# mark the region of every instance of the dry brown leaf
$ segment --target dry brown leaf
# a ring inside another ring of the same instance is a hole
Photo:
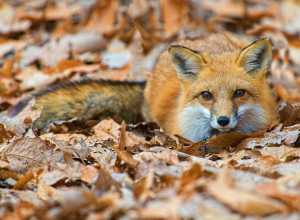
[[[290,145],[293,146],[293,144],[297,141],[299,132],[300,124],[298,124],[296,125],[284,128],[283,131],[277,132],[276,131],[274,132],[266,133],[265,136],[268,137],[269,137],[269,140],[267,142],[270,144],[278,144],[283,143],[288,146]]]
[[[8,169],[9,167],[9,163],[5,161],[1,160],[0,161],[0,170]]]
[[[0,168],[0,178],[1,180],[5,180],[9,178],[11,178],[17,181],[21,178],[22,178],[22,175],[17,174],[9,170],[6,170],[2,168],[1,170]]]
[[[104,0],[105,1],[101,1],[96,5],[96,9],[95,12],[97,17],[97,26],[99,26],[99,29],[102,30],[109,28],[115,23],[116,19],[117,11],[119,3],[120,2],[116,1]],[[90,19],[90,21],[91,23],[93,19]],[[89,24],[86,25],[89,26]]]
[[[173,195],[174,197],[170,199],[169,198],[166,202],[162,203],[159,201],[155,201],[141,210],[140,214],[140,218],[145,219],[180,219],[178,210],[179,210],[182,204],[180,197]]]
[[[215,148],[220,148],[228,146],[235,146],[241,142],[243,140],[247,138],[254,137],[258,137],[263,135],[264,131],[256,131],[258,132],[251,134],[250,133],[244,134],[240,133],[242,132],[237,132],[227,133],[212,137],[211,139],[206,142],[205,141],[205,145]]]
[[[41,106],[36,109],[37,110],[32,110],[33,105],[34,107],[35,99],[33,99],[29,101],[27,106],[24,107],[19,114],[14,117],[15,120],[19,120],[23,122],[25,123],[23,124],[29,124],[33,125],[41,116],[43,107]]]
[[[297,139],[298,133],[297,129],[296,131],[288,132],[278,132],[266,133],[266,137],[260,138],[248,138],[244,140],[238,145],[237,149],[258,149],[261,151],[263,151],[266,149],[260,149],[258,148],[261,147],[267,147],[269,146],[281,144],[283,142],[285,142],[285,144],[293,144]],[[276,148],[273,153],[275,154],[278,152],[274,152],[277,151]],[[283,140],[287,140],[286,142]],[[272,153],[271,151],[270,154]]]
[[[292,174],[299,170],[300,168],[300,162],[292,162],[288,163],[281,163],[274,166],[273,166],[267,170],[266,169],[265,175],[269,175],[271,176],[275,174],[275,176],[282,176]]]
[[[72,166],[73,162],[72,158],[75,157],[75,154],[79,157],[82,163],[85,164],[84,160],[89,154],[89,149],[86,145],[86,144],[81,138],[86,136],[82,135],[78,135],[74,134],[70,135],[64,134],[60,134],[62,135],[48,135],[48,139],[44,134],[43,138],[49,141],[56,146],[53,150],[54,153],[61,151],[63,152],[65,161],[68,165]],[[62,140],[58,140],[54,137],[60,137],[61,139]]]
[[[160,152],[156,154],[156,157],[162,160],[164,160],[168,162],[170,164],[175,165],[173,164],[178,164],[179,162],[179,154],[178,154],[175,152],[171,150],[167,150]]]
[[[14,80],[12,78],[8,78],[0,77],[0,95],[10,95],[15,93],[19,88],[19,83],[18,83]]]
[[[266,183],[257,187],[256,190],[258,193],[278,199],[286,203],[288,206],[290,210],[299,210],[300,204],[300,194],[294,193],[296,192],[284,186],[281,186],[280,183],[276,182],[278,183],[272,182],[274,183]]]
[[[0,77],[3,76],[9,78],[11,78],[13,73],[13,66],[15,61],[13,59],[5,61],[0,71]]]
[[[59,169],[55,169],[50,172],[45,172],[41,174],[39,178],[40,178],[41,181],[50,186],[55,184],[60,181],[65,180],[69,178],[69,174],[63,170]]]
[[[44,201],[56,201],[60,204],[63,209],[63,210],[62,214],[67,216],[76,211],[82,207],[88,204],[93,204],[95,203],[95,199],[92,193],[92,192],[82,189],[73,189],[73,188],[66,190],[58,190],[52,187],[47,185],[41,181],[38,185],[38,189],[37,191],[38,197]]]
[[[190,146],[184,147],[181,148],[180,151],[181,152],[194,156],[196,156],[198,149],[199,149],[203,146],[203,142],[201,140],[200,142],[196,142],[191,144]]]
[[[64,162],[62,153],[53,154],[53,147],[46,142],[40,139],[39,137],[33,138],[24,137],[24,138],[16,140],[7,146],[4,151],[2,151],[5,155],[10,164],[12,170],[17,173],[23,174],[29,171],[33,171],[33,172],[37,170],[41,167],[49,168],[55,167],[56,162]]]
[[[0,115],[0,123],[4,124],[7,131],[12,131],[18,136],[19,136],[23,135],[28,127],[28,126],[21,121],[17,119],[7,117],[1,114]]]
[[[141,152],[137,154],[135,154],[134,153],[133,158],[138,161],[141,162],[146,162],[154,159],[155,157],[156,159],[156,154],[152,152]]]
[[[18,182],[14,185],[12,189],[15,189],[16,190],[24,188],[29,181],[34,178],[34,176],[32,172],[27,172],[29,173],[24,174],[24,176],[18,180]]]
[[[93,128],[96,138],[100,139],[101,140],[106,140],[111,139],[117,142],[119,135],[120,131],[119,130],[121,126],[115,122],[111,119],[107,120],[103,120],[95,126]]]
[[[291,173],[284,176],[280,177],[276,180],[276,184],[277,182],[280,186],[284,186],[282,188],[284,191],[284,188],[292,186],[298,186],[300,182],[300,173]]]
[[[12,51],[13,51],[14,47],[14,44],[12,42],[6,41],[8,42],[1,42],[0,47],[0,58],[2,59],[4,56]]]
[[[100,168],[97,176],[95,180],[92,185],[95,190],[99,190],[104,192],[111,191],[109,190],[119,191],[120,190],[121,184],[113,179],[108,173],[101,168]]]
[[[122,125],[120,131],[120,138],[118,146],[118,148],[120,151],[124,151],[126,143],[126,125],[124,121],[123,120]]]
[[[286,209],[286,206],[282,203],[276,200],[267,197],[260,194],[254,194],[251,192],[244,191],[240,189],[234,188],[231,183],[232,181],[230,176],[228,170],[224,168],[221,173],[218,177],[216,181],[207,184],[207,188],[210,194],[214,196],[216,199],[225,204],[235,211],[247,215],[264,216],[283,211]]]
[[[155,130],[155,134],[156,134],[154,141],[158,141],[160,145],[161,145],[167,148],[171,147],[176,149],[177,144],[175,140],[170,136],[163,132],[158,130]]]
[[[145,200],[147,197],[147,195],[153,184],[154,180],[154,172],[153,168],[150,168],[146,176],[143,177],[136,181],[134,186],[133,193],[135,197],[136,198],[141,200]]]
[[[279,95],[281,99],[288,103],[300,102],[300,98],[298,89],[292,89],[286,88],[281,84],[277,84],[275,87],[276,91]]]
[[[58,191],[54,188],[46,184],[42,181],[39,181],[37,188],[37,194],[38,198],[44,201],[52,201],[50,200],[58,201],[60,199],[60,195]]]
[[[129,64],[125,65],[127,66],[121,68],[117,70],[113,70],[112,72],[112,76],[110,78],[111,80],[118,81],[123,81],[127,80],[130,76],[131,69],[131,65]]]
[[[68,60],[61,60],[57,65],[57,67],[60,72],[64,72],[67,69],[76,67],[84,65],[85,64],[81,61],[77,60],[66,59]]]
[[[199,164],[195,163],[195,165],[194,163],[190,169],[185,171],[181,176],[180,181],[181,179],[181,188],[188,184],[193,182],[200,178],[203,174],[201,166]]]
[[[160,189],[162,189],[174,187],[174,184],[177,182],[175,182],[178,178],[172,175],[168,174],[163,174],[165,175],[161,175],[160,178],[160,186],[159,184]]]
[[[5,103],[7,103],[13,106],[17,105],[20,101],[21,99],[18,97],[12,97],[9,95],[0,95],[1,99],[2,105]]]
[[[278,4],[274,4],[274,2],[269,2],[269,4],[268,5],[256,4],[252,5],[252,7],[248,7],[246,12],[247,16],[248,19],[252,20],[256,20],[261,19],[265,17],[275,17],[276,15],[276,11],[279,11],[280,9]]]
[[[280,164],[281,163],[280,159],[277,158],[269,155],[267,156],[262,156],[258,159],[254,161],[254,165],[258,166],[260,169],[261,170],[265,170],[270,168],[277,164]]]
[[[202,7],[207,7],[211,10],[216,14],[223,17],[235,18],[239,18],[241,19],[245,17],[245,9],[244,2],[228,1],[206,1],[204,6]]]
[[[83,169],[83,165],[79,162],[78,161],[74,161],[72,164],[72,166],[68,166],[67,164],[63,163],[56,163],[56,168],[57,169],[46,172],[45,172],[39,176],[41,181],[42,181],[48,185],[53,185],[60,181],[65,180],[74,180],[80,179],[81,175],[82,175],[81,170]]]
[[[15,136],[15,133],[9,130],[6,130],[3,124],[1,122],[0,125],[0,144],[2,144],[9,141],[9,140]]]
[[[284,127],[290,126],[296,124],[300,122],[300,113],[299,104],[295,103],[294,104],[285,106],[279,111],[279,114],[281,123],[283,123]]]
[[[43,67],[53,67],[55,66],[62,60],[68,59],[71,51],[71,49],[73,49],[75,45],[73,45],[71,39],[73,38],[71,37],[66,36],[62,38],[61,37],[60,41],[55,41],[57,40],[53,39],[52,40],[41,47],[35,49],[38,51],[38,56],[33,57],[34,60],[36,60],[40,61]],[[26,55],[30,53],[32,53],[32,51],[28,51],[27,50]]]
[[[66,163],[67,164],[71,166],[73,161],[72,159],[73,155],[72,148],[65,145],[60,141],[58,141],[54,139],[50,139],[50,142],[54,144],[55,145],[56,145],[54,149],[53,148],[53,153],[57,153],[61,151],[63,154],[64,159]]]
[[[162,11],[162,18],[164,22],[164,32],[172,34],[176,32],[185,24],[186,20],[186,16],[185,16],[188,10],[188,7],[186,1],[163,0],[162,0],[160,0]]]
[[[106,207],[111,207],[117,203],[117,201],[119,201],[121,195],[117,192],[110,192],[106,194],[97,199],[96,204],[97,202],[97,206],[101,209],[108,208]]]
[[[246,31],[246,34],[253,35],[260,35],[264,33],[264,32],[271,31],[275,31],[277,30],[276,26],[268,24],[269,25],[261,25],[257,26],[253,29],[249,30]]]
[[[126,135],[126,146],[128,147],[141,144],[141,143],[146,144],[150,143],[141,137],[134,135],[131,134],[127,132]]]
[[[137,166],[139,162],[133,158],[133,157],[130,153],[122,151],[119,150],[118,147],[113,147],[113,148],[120,159],[121,160],[125,162],[130,166],[133,168],[137,168]]]
[[[98,64],[94,64],[90,65],[83,65],[75,67],[69,68],[64,71],[64,74],[68,75],[72,75],[70,74],[74,72],[85,73],[89,73],[96,72],[103,69],[106,69],[107,67],[106,65]]]
[[[64,59],[68,59],[67,52],[71,52],[76,54],[80,54],[86,52],[96,52],[102,49],[106,46],[109,41],[109,39],[105,38],[98,34],[94,33],[78,33],[74,35],[66,35],[60,39],[59,43],[57,46],[54,42],[52,45],[49,45],[49,48],[44,48],[44,50],[51,50],[52,53],[51,56],[55,62],[51,63],[54,65],[46,65],[49,66],[54,66],[59,61]],[[56,50],[60,49],[61,56],[55,59],[54,60],[55,52],[55,48]],[[47,58],[46,54],[44,54],[45,56],[43,59],[44,62],[48,64],[44,58]],[[58,47],[62,47],[61,49]]]
[[[110,163],[113,159],[115,157],[115,153],[112,149],[103,147],[99,148],[97,147],[93,147],[91,150],[89,155],[96,161],[100,164],[104,163]]]
[[[31,203],[25,202],[21,202],[19,203],[18,203],[15,209],[16,217],[21,219],[25,219],[33,215],[34,215],[35,211],[35,208],[33,204]]]
[[[93,193],[89,190],[87,190],[83,188],[78,188],[80,189],[73,187],[75,188],[66,189],[62,190],[58,190],[60,196],[58,197],[58,201],[61,206],[61,215],[62,219],[66,219],[67,218],[73,213],[77,212],[83,208],[81,207],[87,207],[95,205],[95,197]]]
[[[298,156],[300,153],[300,152],[297,148],[289,147],[285,145],[280,145],[282,146],[276,146],[264,147],[260,149],[256,149],[262,154],[260,155],[268,156],[268,155],[279,158],[280,159],[286,159],[286,157],[291,156]]]
[[[50,20],[54,21],[67,19],[72,16],[72,12],[69,8],[57,7],[52,7],[54,8],[50,8],[45,11],[44,19],[50,21]]]
[[[247,192],[240,190],[232,188],[222,187],[216,184],[211,184],[208,189],[211,194],[220,201],[224,203],[234,210],[234,211],[239,212],[245,215],[249,215],[262,216],[273,214],[279,212],[284,211],[286,207],[281,203],[276,200],[260,195],[256,195],[251,192]],[[216,187],[219,188],[212,189]]]
[[[91,184],[93,179],[94,179],[98,172],[98,169],[92,166],[85,166],[81,172],[82,172],[82,174],[80,178],[82,181],[88,184]]]
[[[20,87],[21,91],[25,91],[32,88],[37,89],[45,88],[45,87],[50,85],[61,76],[57,75],[59,74],[53,75],[45,74],[45,73],[39,70],[34,66],[32,65],[22,69],[15,78],[20,81],[21,81]]]
[[[76,144],[73,142],[71,142],[76,140],[77,142],[81,140],[86,140],[87,138],[87,136],[83,134],[70,133],[58,134],[54,134],[50,132],[51,133],[47,133],[40,135],[41,140],[42,139],[45,140],[53,138],[57,140],[66,142],[67,143],[72,143]],[[92,140],[95,141],[97,140]]]

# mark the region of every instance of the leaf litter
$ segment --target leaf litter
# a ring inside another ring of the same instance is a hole
[[[225,1],[221,0],[207,1],[177,1],[173,0],[137,1],[55,1],[8,1],[0,3],[0,153],[1,219],[201,219],[300,219],[299,133],[300,129],[300,75],[299,2],[290,0],[284,1]],[[10,109],[29,93],[51,85],[87,77],[99,79],[144,81],[151,71],[159,55],[172,41],[187,38],[197,38],[214,32],[244,34],[259,37],[271,36],[274,49],[269,71],[268,80],[278,98],[278,119],[268,129],[250,134],[233,133],[216,136],[205,142],[194,143],[179,136],[168,136],[154,123],[125,124],[120,117],[106,118],[101,116],[89,120],[82,126],[72,120],[55,122],[43,130],[36,130],[33,125],[39,119],[42,109],[32,111],[30,105],[16,118],[8,118]]]

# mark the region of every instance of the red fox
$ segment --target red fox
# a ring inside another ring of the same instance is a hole
[[[181,45],[173,45],[161,55],[147,83],[117,82],[86,80],[53,87],[33,95],[36,100],[34,108],[43,105],[43,111],[41,117],[36,126],[40,128],[45,126],[49,123],[58,120],[65,120],[77,117],[81,122],[97,114],[105,112],[117,113],[127,120],[136,119],[156,122],[169,134],[178,134],[194,142],[209,139],[215,135],[236,131],[247,133],[267,128],[276,117],[276,103],[266,79],[268,64],[272,51],[272,45],[270,40],[266,38],[259,39],[252,43],[222,35],[213,35],[200,40],[185,40],[178,43]],[[29,100],[27,99],[15,107],[15,114],[21,110]]]

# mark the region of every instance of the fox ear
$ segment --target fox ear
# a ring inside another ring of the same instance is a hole
[[[260,72],[260,71],[264,70],[268,67],[268,63],[271,55],[272,53],[272,44],[270,40],[271,39],[263,38],[254,42],[248,46],[243,49],[241,51],[237,60],[238,64],[249,74],[253,76]]]
[[[179,79],[188,80],[195,80],[199,75],[201,70],[206,63],[205,61],[199,52],[195,51],[194,51],[183,46],[177,45],[173,45],[168,50],[171,60],[176,71]]]

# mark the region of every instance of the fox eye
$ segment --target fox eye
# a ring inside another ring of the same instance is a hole
[[[200,94],[203,99],[206,100],[212,100],[213,99],[213,95],[209,92],[205,91],[204,92],[200,92],[202,93]]]
[[[236,90],[233,96],[235,98],[243,97],[245,94],[245,90],[241,89],[237,89],[239,90]]]

